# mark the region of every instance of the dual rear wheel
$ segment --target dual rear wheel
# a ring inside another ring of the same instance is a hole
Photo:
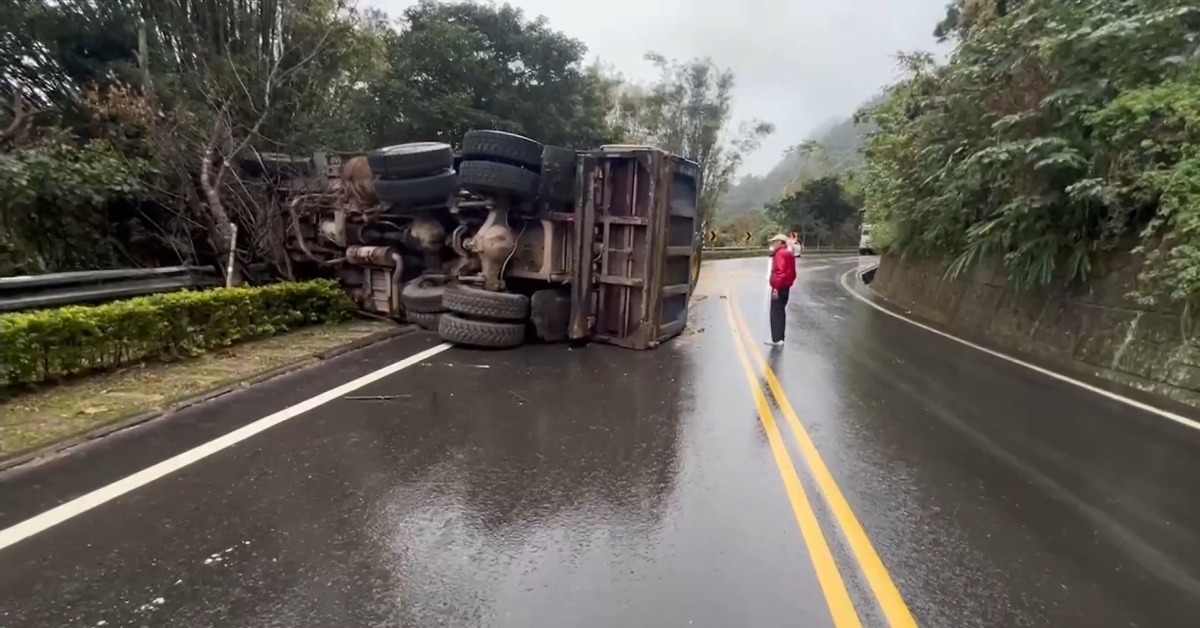
[[[443,296],[443,305],[449,312],[441,317],[438,329],[439,335],[446,341],[462,345],[493,348],[505,348],[519,346],[525,342],[529,313],[529,299],[526,295],[489,291],[470,286],[458,284],[447,287]]]
[[[428,330],[436,330],[444,340],[460,345],[491,348],[506,348],[519,346],[525,341],[529,316],[529,298],[524,295],[489,291],[461,284],[446,284],[438,279],[422,277],[408,283],[403,289],[401,298],[406,308],[408,321]]]

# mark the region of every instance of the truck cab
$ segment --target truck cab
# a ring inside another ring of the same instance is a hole
[[[860,255],[874,255],[875,253],[872,236],[872,225],[867,223],[863,223],[860,230],[859,251],[858,251]]]

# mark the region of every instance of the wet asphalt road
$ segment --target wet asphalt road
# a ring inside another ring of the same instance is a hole
[[[650,353],[599,347],[532,346],[509,352],[445,351],[0,550],[0,626],[834,626],[837,580],[864,626],[883,626],[897,610],[876,585],[893,582],[903,606],[923,626],[1192,626],[1200,609],[1200,432],[973,350],[883,314],[853,297],[840,281],[858,259],[806,259],[790,302],[787,346],[767,350],[765,259],[707,264],[690,333]],[[67,456],[0,476],[0,530],[256,420],[439,343],[424,335],[399,338],[109,438]],[[764,355],[782,391],[770,396],[767,422],[759,416],[738,344],[745,341],[753,382],[771,391],[758,357]],[[798,523],[811,511],[834,566],[822,562],[819,542]],[[830,499],[831,491],[844,496],[844,511]]]

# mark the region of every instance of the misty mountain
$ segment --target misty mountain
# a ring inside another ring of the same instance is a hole
[[[828,122],[817,127],[805,140],[819,143],[824,147],[823,156],[820,151],[805,154],[798,145],[789,150],[777,164],[764,176],[746,175],[736,182],[725,195],[718,208],[718,215],[727,219],[760,208],[784,196],[789,186],[799,182],[857,166],[862,161],[860,150],[866,136],[874,129],[871,124],[855,125],[852,116]],[[862,108],[876,107],[883,99],[883,95],[872,98]]]

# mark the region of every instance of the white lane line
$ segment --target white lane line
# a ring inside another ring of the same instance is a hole
[[[257,420],[236,430],[93,491],[0,531],[0,550],[88,511],[107,502],[152,482],[275,426],[336,399],[346,394],[421,362],[450,348],[450,344],[444,343],[428,349]]]
[[[860,275],[878,264],[849,270],[841,276],[841,283],[844,289],[857,299],[885,314],[925,330],[985,353],[1023,367],[1062,382],[1067,383],[1134,408],[1154,414],[1190,428],[1200,430],[1200,423],[1186,417],[1098,387],[1011,356],[976,344],[893,312],[875,303],[855,290],[848,282],[848,277],[853,273]]]

